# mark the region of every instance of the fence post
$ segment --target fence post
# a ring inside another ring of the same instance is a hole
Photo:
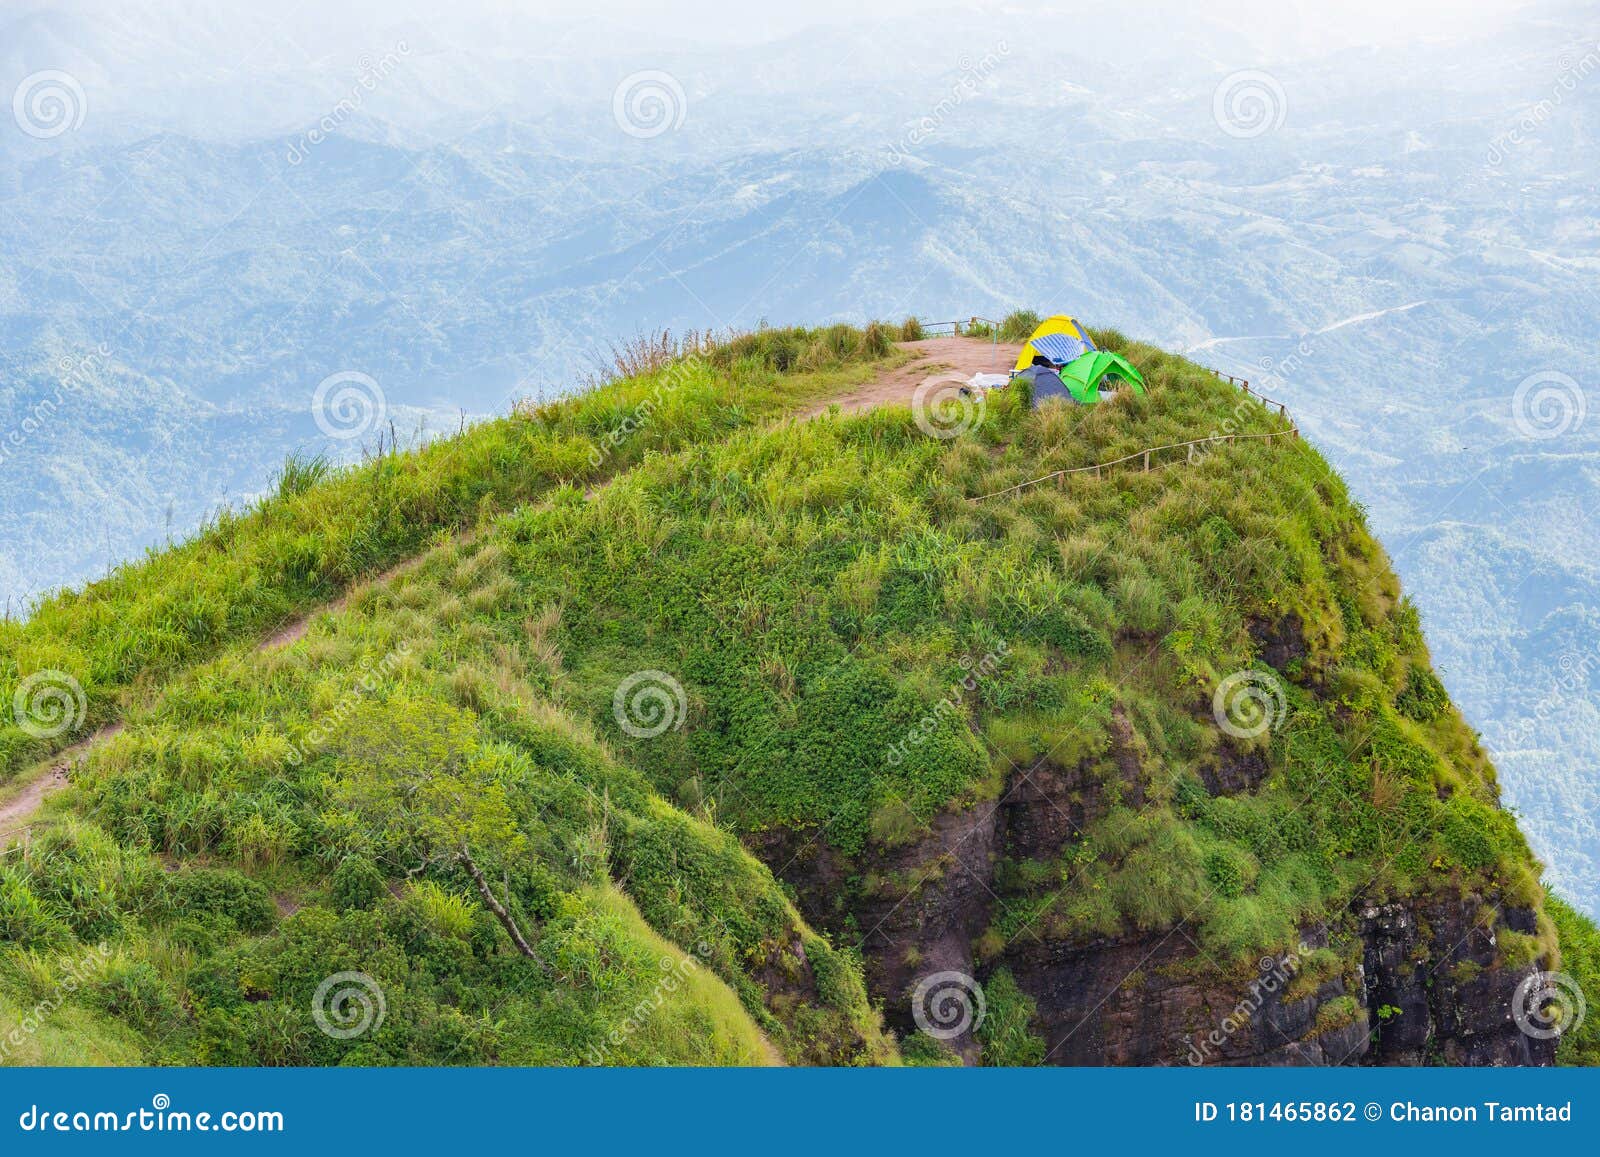
[[[1150,471],[1151,451],[1148,449],[1144,451],[1143,460],[1143,467],[1145,472]]]

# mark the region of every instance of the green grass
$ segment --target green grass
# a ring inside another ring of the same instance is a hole
[[[1558,1062],[1566,1065],[1585,1066],[1600,1066],[1600,932],[1592,921],[1556,896],[1549,896],[1546,907],[1558,930],[1561,949],[1560,970],[1568,976],[1584,996],[1587,1005],[1581,1023],[1574,1024],[1569,1018],[1558,1047]],[[1575,1019],[1577,1011],[1569,989],[1558,989],[1562,994],[1562,1006],[1567,1017]]]
[[[1036,312],[1029,310],[1018,310],[1009,314],[1001,321],[999,329],[999,340],[1011,343],[1023,342],[1027,340],[1042,320]]]
[[[1295,438],[1218,444],[1188,463],[1080,477],[987,503],[970,500],[1033,477],[1215,432],[1267,433],[1282,421],[1190,362],[1105,332],[1145,373],[1149,396],[1029,412],[998,393],[976,431],[948,442],[926,436],[903,408],[774,424],[769,420],[859,378],[891,349],[884,326],[749,335],[716,347],[663,399],[658,387],[679,368],[646,360],[642,377],[385,462],[326,476],[299,462],[279,498],[231,523],[240,561],[207,535],[7,629],[13,676],[53,656],[92,673],[136,640],[125,664],[88,677],[93,717],[128,720],[55,801],[30,847],[0,862],[0,1026],[20,1019],[65,960],[103,942],[113,958],[46,1018],[16,1059],[51,1062],[73,1054],[154,1063],[892,1063],[900,1057],[869,1001],[851,939],[825,937],[802,921],[784,885],[746,849],[783,835],[838,864],[840,911],[869,895],[913,894],[918,882],[879,869],[941,814],[996,798],[1016,771],[1040,763],[1086,775],[1107,805],[1059,857],[1002,864],[992,926],[982,940],[993,1017],[980,1039],[991,1063],[1036,1063],[1032,1005],[1003,966],[1011,941],[1032,934],[1078,942],[1178,926],[1229,967],[1293,943],[1303,922],[1339,913],[1358,888],[1396,896],[1445,891],[1540,908],[1537,866],[1498,796],[1492,767],[1432,677],[1420,626],[1358,508],[1315,450]],[[416,566],[367,586],[283,651],[255,651],[260,624],[422,544]],[[319,1032],[311,1007],[323,978],[354,970],[385,993],[383,1027],[351,1040]],[[1226,675],[1280,679],[1283,716],[1258,738],[1226,741],[1212,717],[1213,693]],[[149,650],[146,631],[184,590],[231,608],[214,631]],[[650,737],[620,727],[614,696],[629,676],[665,673],[668,724]],[[1212,796],[1204,779],[1245,752],[1267,769],[1254,792]],[[1303,650],[1278,678],[1260,663],[1259,633],[1297,622]],[[649,399],[652,421],[589,465],[595,444]],[[1519,950],[1530,960],[1555,959],[1549,919]],[[383,527],[366,553],[341,548],[357,526]],[[947,1054],[913,1037],[904,1059],[937,1064]],[[684,959],[695,965],[667,994],[658,985]],[[296,580],[296,542],[318,561]],[[1588,969],[1581,929],[1569,958]]]
[[[118,716],[140,690],[235,643],[256,641],[293,616],[337,596],[350,585],[555,487],[595,485],[652,453],[667,452],[764,421],[865,377],[891,350],[884,327],[768,330],[697,346],[693,356],[578,396],[475,426],[463,435],[342,470],[329,470],[323,461],[289,460],[273,493],[246,511],[222,511],[190,541],[121,567],[105,579],[43,600],[26,620],[0,622],[0,784],[65,743]],[[71,729],[46,739],[28,734],[10,711],[19,680],[42,671],[61,671],[83,689],[85,708]]]

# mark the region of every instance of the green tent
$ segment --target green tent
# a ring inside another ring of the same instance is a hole
[[[1100,383],[1107,378],[1114,378],[1127,382],[1136,393],[1141,395],[1145,392],[1142,376],[1124,357],[1108,351],[1094,350],[1082,354],[1059,369],[1060,376],[1077,401],[1086,404],[1100,400]]]

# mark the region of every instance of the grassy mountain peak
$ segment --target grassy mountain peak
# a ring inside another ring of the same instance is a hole
[[[1538,969],[1593,969],[1594,930],[1546,893],[1485,756],[1433,673],[1419,621],[1341,480],[1283,418],[1196,365],[1106,330],[1095,336],[1136,363],[1150,387],[1089,407],[1027,407],[1013,390],[993,393],[952,438],[904,406],[796,417],[905,361],[886,327],[785,330],[643,348],[609,384],[341,472],[292,461],[273,497],[0,629],[0,692],[10,702],[43,670],[68,678],[67,727],[18,718],[0,732],[0,774],[24,784],[71,740],[114,722],[0,865],[0,1037],[21,1062],[629,1064],[1172,1061],[1236,1004],[1261,959],[1293,959],[1294,1028],[1228,1042],[1245,1058],[1516,1060],[1514,1029],[1485,1051],[1451,1024],[1503,1024],[1508,994]],[[930,977],[951,972],[982,991],[982,1016],[946,1035],[914,1006]],[[1131,1031],[1123,1015],[1156,994],[1182,1006],[1174,1020]],[[983,499],[1024,481],[1132,456],[1132,464]],[[261,638],[339,596],[282,647]],[[1594,1059],[1593,1028],[1562,1040],[1564,1059]],[[56,978],[86,959],[84,980],[63,996]],[[1183,445],[1143,466],[1139,450]]]

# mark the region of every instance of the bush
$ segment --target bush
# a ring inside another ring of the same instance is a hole
[[[1000,326],[999,339],[1006,342],[1025,342],[1042,321],[1039,315],[1032,310],[1019,310],[1012,312],[1005,317]]]
[[[872,320],[863,331],[861,347],[862,356],[875,359],[887,356],[893,348],[893,339],[889,325],[882,322]]]
[[[8,941],[32,947],[45,946],[67,938],[70,934],[67,926],[47,909],[30,887],[23,874],[10,870],[0,869],[0,941]]]
[[[1097,348],[1111,352],[1124,353],[1130,344],[1129,340],[1120,330],[1113,328],[1104,328],[1086,327],[1086,332]]]
[[[368,909],[385,894],[385,880],[383,874],[371,860],[359,855],[352,855],[344,859],[334,871],[331,882],[332,895],[336,908],[341,911]]]
[[[270,928],[276,917],[276,910],[266,886],[233,869],[186,868],[165,877],[162,883],[162,908],[172,916],[220,916],[230,920],[243,931],[258,932]]]
[[[976,1033],[982,1047],[982,1063],[987,1066],[1008,1067],[1039,1066],[1046,1060],[1046,1042],[1031,1031],[1031,1022],[1037,1011],[1035,1001],[1020,989],[1009,969],[1003,967],[996,970],[983,986],[987,1009],[986,1016]]]
[[[915,317],[907,317],[900,325],[899,340],[903,342],[914,342],[923,340],[924,334],[923,328],[919,319]]]
[[[1427,666],[1413,665],[1408,670],[1406,683],[1395,701],[1396,708],[1404,715],[1419,722],[1431,722],[1443,715],[1449,705],[1448,695],[1438,677]]]

